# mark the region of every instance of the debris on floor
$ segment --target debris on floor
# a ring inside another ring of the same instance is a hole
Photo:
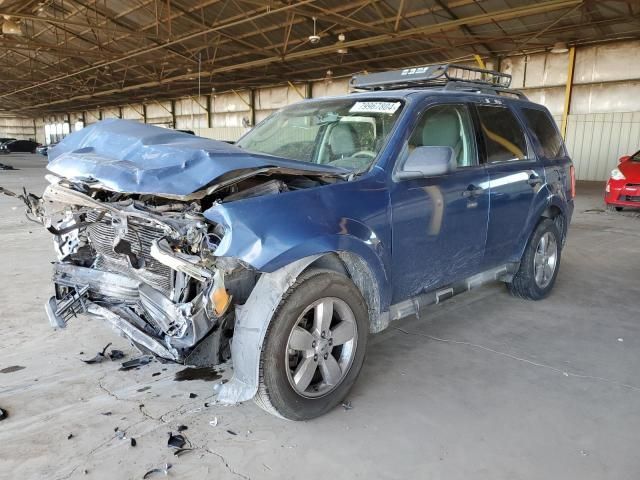
[[[155,475],[158,474],[168,475],[168,470],[172,468],[172,464],[167,463],[163,467],[157,468],[155,468],[146,472],[142,478],[143,478],[143,480],[150,478]]]
[[[180,432],[187,430],[189,428],[185,425],[180,425],[177,427],[177,431]]]
[[[152,378],[153,377],[161,375],[161,372],[156,372],[152,374]]]
[[[137,443],[136,439],[132,437],[130,440],[130,444],[133,448],[134,447],[138,444]]]
[[[345,411],[351,410],[353,407],[351,401],[345,401],[342,403],[342,407],[343,407]]]
[[[172,432],[169,432],[169,436],[167,444],[169,448],[175,448],[179,449],[185,446],[186,441],[184,437],[184,436],[179,434],[175,435],[174,436]]]
[[[0,409],[0,422],[8,417],[8,412],[5,410],[1,408]]]
[[[12,373],[26,368],[26,367],[18,365],[14,365],[2,369],[1,368],[0,373]]]
[[[69,433],[67,437],[67,440],[69,440],[73,438],[74,437],[73,433]]]
[[[229,433],[231,435],[237,436],[236,435],[238,434],[235,431],[231,430],[226,430],[228,434]]]
[[[219,379],[222,377],[221,373],[214,368],[210,367],[188,367],[175,373],[174,381],[198,380],[207,381],[214,381]]]
[[[13,166],[5,164],[0,163],[0,170],[15,170],[15,168]]]
[[[108,358],[112,361],[116,361],[125,357],[125,353],[123,351],[116,349],[112,349],[107,355],[106,350],[112,345],[109,342],[105,347],[92,358],[87,360],[81,359],[84,363],[89,364],[96,364],[101,362]],[[80,354],[84,354],[81,351]]]
[[[123,351],[115,349],[112,349],[109,355],[109,358],[113,361],[115,361],[121,359],[125,357],[125,353]]]
[[[197,398],[198,395],[194,393],[190,393],[189,396],[190,400],[191,399]]]
[[[122,363],[119,370],[123,371],[139,367],[148,364],[153,360],[153,356],[149,355],[143,355],[143,356],[135,358],[131,360]]]
[[[174,456],[178,456],[178,457],[186,453],[190,452],[194,450],[193,448],[181,448],[176,450],[175,449]]]
[[[210,421],[209,424],[214,427],[218,425],[218,418],[217,416],[213,418],[214,419]]]

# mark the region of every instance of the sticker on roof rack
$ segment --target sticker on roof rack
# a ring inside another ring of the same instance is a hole
[[[401,105],[401,102],[363,101],[364,102],[358,101],[350,108],[349,113],[383,113],[392,114],[396,112]]]

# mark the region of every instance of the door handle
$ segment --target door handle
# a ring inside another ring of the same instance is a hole
[[[540,185],[544,182],[543,181],[539,176],[531,175],[527,181],[528,184],[533,187]]]
[[[462,196],[465,198],[475,197],[480,195],[484,192],[484,188],[476,186],[472,184],[467,187],[467,189],[462,192]]]

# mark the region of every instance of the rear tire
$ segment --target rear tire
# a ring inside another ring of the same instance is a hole
[[[357,379],[364,360],[369,327],[368,307],[359,290],[347,276],[331,270],[318,269],[304,272],[284,295],[272,319],[263,343],[259,371],[259,387],[255,400],[256,404],[271,414],[290,420],[307,420],[323,415],[342,402]]]
[[[539,300],[547,297],[553,288],[559,270],[561,255],[562,238],[557,226],[551,219],[544,218],[538,225],[530,237],[518,271],[511,282],[507,286],[511,294],[517,297],[533,300]]]

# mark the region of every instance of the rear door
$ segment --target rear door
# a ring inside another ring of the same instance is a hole
[[[511,261],[517,261],[524,242],[528,239],[529,217],[535,202],[536,194],[545,182],[543,165],[537,158],[530,145],[520,120],[511,108],[499,100],[494,103],[477,103],[475,107],[478,126],[482,140],[484,161],[489,175],[488,183],[490,211],[484,262],[484,268],[490,268]]]
[[[485,167],[479,164],[476,134],[469,106],[463,103],[439,104],[428,107],[420,117],[406,142],[399,160],[399,167],[413,149],[420,146],[444,146],[453,148],[456,155],[457,168],[449,174],[409,180],[393,180],[390,193],[392,208],[392,270],[394,290],[392,302],[397,302],[420,293],[463,279],[479,270],[483,256],[487,230],[488,214],[488,192],[481,189],[480,184],[489,183]]]
[[[572,163],[558,129],[548,110],[540,106],[531,105],[519,108],[533,138],[536,154],[542,161],[545,167],[545,174],[548,187],[551,193],[558,196],[565,202],[570,202],[573,197],[572,177],[571,173]],[[568,218],[571,212],[565,212]],[[561,227],[566,228],[566,224]]]

